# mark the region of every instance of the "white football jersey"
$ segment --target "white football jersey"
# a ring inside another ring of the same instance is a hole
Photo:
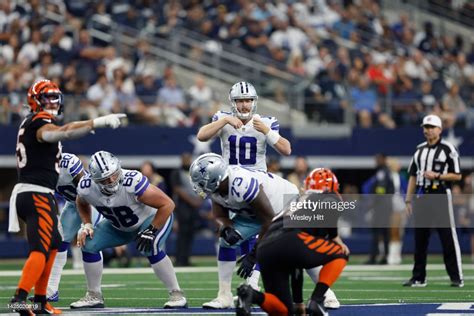
[[[216,135],[220,137],[221,143],[222,156],[229,165],[240,165],[253,170],[267,170],[266,159],[266,136],[262,133],[256,130],[253,126],[253,119],[252,119],[239,129],[236,129],[227,123]],[[264,124],[268,126],[272,130],[279,133],[279,123],[275,117],[261,116],[260,118]],[[231,112],[219,111],[213,115],[212,121],[215,121],[224,117],[233,115]]]
[[[61,158],[59,165],[60,170],[59,175],[58,181],[56,187],[56,192],[62,196],[68,201],[74,203],[76,199],[77,193],[76,187],[73,180],[80,172],[84,170],[83,165],[81,161],[76,155],[68,153],[62,153]]]
[[[85,175],[78,184],[78,195],[83,199],[93,206],[108,220],[112,222],[113,226],[122,231],[133,231],[140,227],[148,217],[155,214],[157,210],[138,201],[138,199],[146,190],[150,184],[148,179],[141,172],[133,170],[122,169],[123,177],[123,182],[119,189],[115,194],[110,196],[102,193],[99,186],[90,178],[90,175]]]
[[[299,192],[298,188],[290,182],[274,174],[259,170],[252,170],[238,166],[228,166],[229,188],[228,195],[224,197],[217,193],[211,194],[211,199],[218,204],[235,213],[250,218],[255,218],[255,212],[251,209],[250,204],[257,196],[261,190],[260,185],[261,185],[272,206],[274,213],[277,214],[282,211],[289,201],[298,196]]]

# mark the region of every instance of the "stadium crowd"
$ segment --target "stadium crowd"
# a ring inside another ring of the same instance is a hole
[[[394,23],[388,23],[377,0],[341,1],[329,0],[307,1],[250,1],[246,0],[172,1],[51,1],[44,5],[38,0],[5,0],[0,3],[0,124],[10,124],[20,121],[24,90],[36,79],[47,77],[58,83],[66,97],[66,108],[77,109],[67,119],[92,118],[108,113],[127,112],[132,123],[162,124],[170,126],[196,126],[207,122],[217,107],[216,97],[203,76],[196,75],[194,86],[184,89],[179,85],[172,65],[165,65],[150,56],[151,42],[139,38],[132,54],[124,52],[103,37],[93,36],[94,31],[108,32],[115,23],[160,38],[173,36],[174,29],[184,29],[207,36],[210,40],[237,46],[268,58],[274,66],[285,70],[309,81],[305,94],[305,110],[310,120],[321,122],[342,122],[345,110],[351,112],[360,127],[382,126],[388,128],[417,124],[426,113],[436,113],[442,117],[446,127],[461,126],[472,127],[474,122],[474,43],[465,43],[462,36],[438,33],[435,26],[428,20],[422,29],[416,29],[409,14],[404,14]],[[66,25],[47,18],[46,11],[66,17]]]

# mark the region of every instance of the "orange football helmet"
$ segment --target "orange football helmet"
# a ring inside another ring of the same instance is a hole
[[[45,110],[56,116],[62,113],[63,107],[63,97],[62,93],[56,83],[49,80],[44,79],[35,82],[29,89],[27,97],[28,105],[30,108],[31,112],[39,112]],[[45,107],[48,103],[57,103],[58,105],[57,110],[46,110]]]
[[[312,190],[320,192],[330,192],[339,193],[339,183],[337,178],[333,172],[329,169],[325,168],[316,168],[309,173],[304,182],[304,187],[305,191]]]

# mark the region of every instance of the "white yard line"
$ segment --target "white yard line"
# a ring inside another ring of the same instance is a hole
[[[381,266],[367,265],[350,265],[345,268],[343,275],[344,277],[344,272],[370,272],[401,271],[411,271],[413,267],[410,263],[403,265],[394,266],[388,265]],[[104,268],[104,274],[127,274],[131,275],[136,274],[153,274],[153,270],[150,268]],[[217,272],[217,267],[177,267],[175,269],[176,273],[194,273]],[[0,271],[0,276],[21,276],[21,270],[6,270],[4,271]],[[428,264],[426,269],[431,271],[438,270],[445,270],[444,264]],[[75,270],[64,270],[62,275],[82,275],[84,274],[83,270],[79,269]],[[463,265],[463,270],[466,271],[474,270],[474,265]]]

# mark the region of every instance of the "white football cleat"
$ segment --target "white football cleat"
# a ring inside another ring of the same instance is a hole
[[[206,309],[225,309],[234,308],[234,303],[232,294],[229,295],[231,296],[220,296],[216,298],[209,302],[203,303],[202,307]]]
[[[85,296],[79,300],[70,304],[71,309],[88,308],[104,308],[104,300],[102,294],[103,293],[97,292],[87,291]]]
[[[187,301],[182,290],[173,290],[169,292],[169,301],[164,304],[164,308],[166,309],[187,308]]]
[[[325,294],[324,305],[325,308],[330,309],[339,309],[340,307],[340,303],[337,298],[334,292],[329,288],[328,289]]]

